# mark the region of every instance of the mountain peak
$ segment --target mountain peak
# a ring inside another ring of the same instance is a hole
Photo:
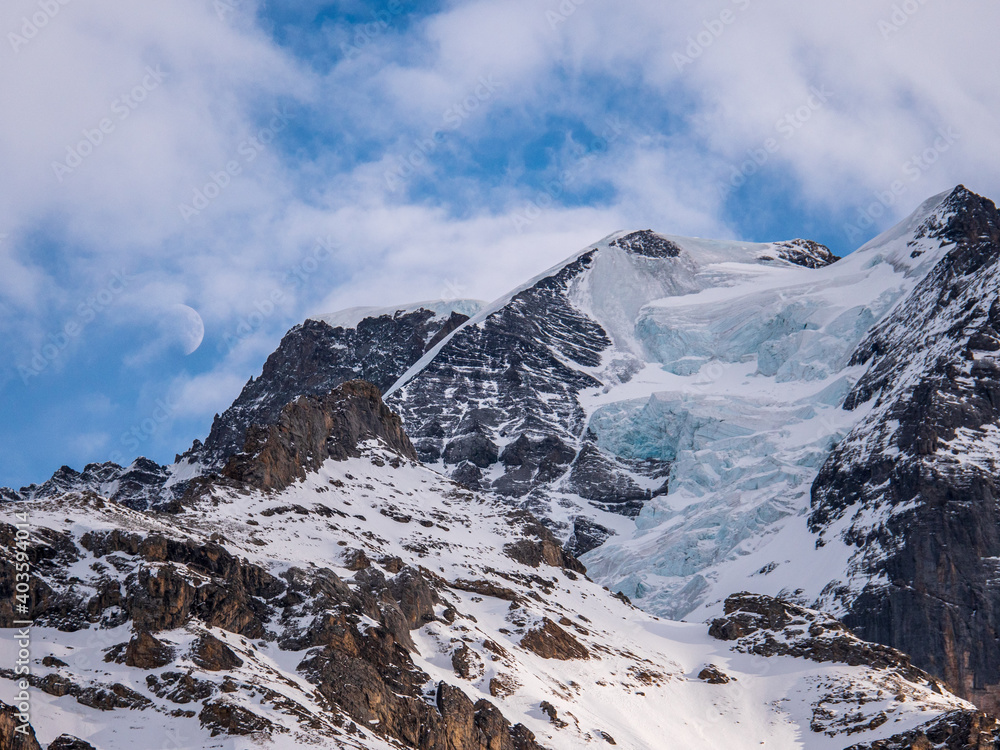
[[[944,198],[933,216],[929,217],[924,225],[929,236],[940,239],[949,243],[975,242],[980,239],[987,239],[995,242],[1000,233],[1000,213],[993,201],[970,191],[963,185],[959,185]]]

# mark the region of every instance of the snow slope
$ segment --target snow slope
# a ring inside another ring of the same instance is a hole
[[[326,568],[353,587],[374,572],[392,579],[400,561],[437,576],[442,603],[436,607],[437,618],[413,631],[412,662],[427,675],[426,698],[431,705],[439,682],[455,684],[472,699],[493,702],[511,722],[524,722],[543,747],[568,750],[593,743],[637,750],[665,748],[838,748],[903,732],[969,705],[908,670],[747,653],[709,636],[705,625],[665,621],[633,608],[589,580],[558,567],[530,567],[504,554],[504,547],[519,537],[508,506],[494,498],[473,494],[436,473],[369,443],[361,458],[326,462],[318,472],[279,494],[218,489],[196,506],[174,515],[140,513],[90,494],[21,502],[41,541],[62,533],[79,545],[79,558],[48,583],[90,597],[110,577],[128,588],[137,571],[163,566],[123,552],[97,557],[83,541],[114,533],[219,544],[238,558],[282,578],[294,569],[310,572]],[[318,650],[286,650],[269,634],[253,639],[195,620],[155,635],[180,653],[168,666],[143,670],[108,661],[109,648],[129,640],[130,623],[93,625],[70,633],[38,625],[33,630],[32,670],[39,679],[68,681],[83,688],[117,685],[147,701],[138,707],[102,711],[86,707],[73,697],[35,690],[35,728],[42,745],[67,732],[105,750],[160,746],[175,748],[328,747],[384,749],[398,745],[380,734],[376,723],[347,730],[345,720],[325,702],[300,665]],[[180,671],[202,683],[204,704],[218,700],[267,720],[271,728],[252,736],[210,736],[198,700],[181,704],[153,692],[150,685]],[[541,657],[521,641],[545,619],[559,623],[588,653],[588,657],[564,660]],[[195,638],[207,631],[221,640],[241,658],[244,665],[224,672],[202,670],[187,652]],[[471,654],[465,678],[456,676],[454,654],[463,647]],[[732,681],[713,685],[700,674],[711,663]],[[12,664],[16,645],[8,638],[0,642],[0,662]],[[266,624],[268,634],[290,625],[275,612]],[[463,580],[495,585],[499,596],[481,593]],[[210,586],[203,569],[190,567],[182,574]],[[360,573],[355,561],[360,550],[372,561]],[[43,667],[43,656],[60,660]]]

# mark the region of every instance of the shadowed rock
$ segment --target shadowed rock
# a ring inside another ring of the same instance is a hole
[[[583,659],[589,658],[589,651],[574,637],[548,618],[544,618],[541,625],[528,631],[520,642],[522,646],[543,658],[560,660]]]
[[[133,636],[126,649],[124,663],[128,666],[143,669],[154,669],[162,667],[170,663],[174,657],[174,652],[171,647],[157,639],[148,632],[144,631]]]
[[[402,428],[402,421],[383,402],[378,388],[364,381],[349,381],[323,396],[304,396],[285,406],[275,424],[267,427],[254,427],[249,430],[243,452],[233,457],[222,471],[224,477],[263,490],[281,490],[316,470],[328,459],[341,460],[361,456],[360,445],[365,440],[377,440],[406,459],[417,460],[416,452]]]
[[[199,666],[210,671],[226,671],[243,666],[243,660],[223,642],[211,634],[205,633],[197,640],[192,648],[192,661]]]
[[[35,736],[34,728],[28,723],[22,732],[17,729],[24,726],[16,716],[16,709],[0,701],[0,750],[42,750]]]

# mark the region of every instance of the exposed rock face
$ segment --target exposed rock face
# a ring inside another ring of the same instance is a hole
[[[985,714],[979,714],[957,711],[946,714],[939,719],[917,729],[883,740],[853,745],[846,750],[993,750],[1000,747],[1000,728],[994,718]]]
[[[1000,583],[997,562],[1000,557],[1000,488],[997,483],[1000,451],[1000,264],[1000,215],[993,203],[959,187],[949,199],[946,219],[923,226],[919,233],[955,245],[890,316],[871,331],[854,355],[853,364],[872,363],[847,399],[846,408],[868,407],[872,411],[830,455],[813,486],[811,528],[823,538],[836,533],[858,549],[848,572],[850,588],[861,593],[844,601],[850,611],[844,620],[862,637],[906,650],[923,667],[986,710],[1000,710]]]
[[[629,234],[612,242],[611,246],[621,248],[632,254],[655,258],[679,257],[681,250],[676,244],[665,238],[661,237],[650,230],[641,230]]]
[[[645,503],[655,496],[666,494],[667,490],[666,478],[669,472],[669,464],[663,461],[647,466],[643,474],[664,480],[660,488],[654,491],[640,487],[632,477],[620,471],[622,466],[639,469],[643,468],[613,458],[602,452],[592,442],[586,441],[583,445],[572,464],[566,485],[568,489],[593,503],[596,507],[617,512],[630,517],[637,516]],[[583,523],[590,523],[585,518]]]
[[[443,461],[460,480],[474,488],[482,487],[479,471],[501,462],[505,473],[491,485],[499,492],[516,497],[523,497],[539,482],[539,476],[553,478],[564,472],[577,452],[574,444],[584,428],[585,416],[576,397],[582,389],[599,385],[598,381],[582,372],[579,366],[598,366],[601,352],[612,343],[602,328],[569,304],[565,292],[574,279],[592,264],[595,251],[584,254],[552,276],[515,295],[509,303],[477,326],[467,326],[455,334],[427,367],[399,393],[389,398],[389,404],[399,409],[422,461]],[[456,411],[440,396],[450,392],[452,401],[469,405]],[[501,457],[497,441],[505,435],[511,441]]]
[[[273,490],[282,489],[317,469],[328,459],[340,460],[361,455],[359,445],[362,441],[377,439],[406,459],[417,460],[416,452],[403,430],[400,418],[387,408],[377,387],[364,381],[355,380],[345,383],[323,396],[302,396],[283,408],[277,422],[268,427],[255,427],[250,430],[243,452],[233,457],[223,470],[223,475],[238,482],[262,489]]]
[[[787,242],[775,243],[776,254],[779,258],[807,268],[820,268],[835,262],[840,259],[825,246],[811,240],[798,239]]]
[[[209,671],[231,670],[243,666],[243,661],[223,642],[210,634],[206,633],[198,639],[192,649],[192,660],[199,666]]]
[[[156,675],[147,675],[146,680],[147,687],[152,694],[178,704],[182,705],[206,699],[215,694],[216,689],[213,683],[197,678],[190,674],[169,671]]]
[[[142,510],[172,499],[174,493],[162,491],[168,476],[167,468],[143,457],[138,457],[128,466],[123,467],[113,462],[87,464],[82,472],[78,472],[67,466],[62,467],[54,473],[52,477],[41,485],[32,484],[21,488],[17,494],[9,491],[12,499],[54,498],[68,492],[94,492],[133,509]]]
[[[174,657],[174,652],[172,648],[154,637],[149,633],[144,631],[133,637],[126,648],[124,663],[128,666],[144,669],[157,669],[170,663]]]
[[[524,511],[510,514],[511,522],[519,526],[519,531],[525,538],[505,546],[504,551],[511,558],[531,567],[538,567],[542,564],[561,568],[582,574],[586,572],[585,566],[564,548],[559,543],[553,534],[534,517]]]
[[[710,684],[727,684],[731,682],[731,678],[723,672],[714,664],[710,664],[703,668],[698,674],[698,678]]]
[[[153,633],[180,627],[196,616],[210,626],[218,627],[250,637],[260,637],[264,632],[264,622],[271,611],[270,603],[285,590],[285,584],[259,567],[234,556],[218,543],[198,544],[189,539],[181,541],[156,535],[145,536],[117,531],[85,534],[79,542],[99,559],[120,554],[138,558],[144,564],[128,566],[135,570],[127,576],[121,600],[107,606],[123,609],[138,631]],[[94,612],[77,611],[75,630],[89,622],[100,622],[105,613],[97,607]],[[61,615],[62,609],[58,605],[53,613],[44,601],[35,611],[36,622],[48,622]],[[97,601],[98,607],[109,600]]]
[[[26,733],[17,731],[21,723],[15,717],[16,709],[0,701],[0,750],[41,750],[40,746],[36,739],[33,727],[28,725]]]
[[[461,328],[416,377],[386,399],[400,413],[422,461],[441,462],[452,477],[473,489],[488,489],[507,497],[520,498],[525,508],[544,514],[548,501],[539,494],[558,483],[573,468],[571,491],[614,511],[634,515],[651,494],[629,478],[635,467],[621,465],[608,455],[592,461],[593,446],[581,453],[587,419],[578,397],[582,391],[602,384],[587,371],[598,367],[612,342],[604,329],[570,302],[570,290],[592,265],[598,249],[586,252],[551,275],[514,295],[507,303],[478,324]],[[624,251],[645,257],[645,262],[674,258],[672,242],[651,233],[639,233],[619,240]],[[487,481],[485,472],[500,469],[500,476]],[[452,407],[457,402],[468,406],[459,410]]]
[[[92,745],[74,736],[67,734],[62,734],[58,738],[49,744],[47,750],[96,750]]]
[[[275,352],[269,356],[259,377],[248,382],[238,398],[223,414],[216,417],[204,445],[192,448],[191,456],[220,468],[229,458],[243,449],[249,428],[254,425],[265,427],[276,423],[286,405],[300,396],[322,396],[346,381],[362,379],[372,383],[381,391],[385,391],[431,347],[469,318],[456,311],[443,320],[429,310],[421,310],[364,318],[354,328],[334,327],[320,320],[308,320],[288,332]]]
[[[573,531],[565,546],[567,552],[576,558],[602,545],[612,534],[610,530],[599,524],[583,517],[578,517],[574,520]]]
[[[888,678],[881,682],[886,688],[900,685],[902,680],[928,688],[939,695],[943,687],[929,674],[913,666],[908,656],[890,647],[861,641],[841,622],[825,614],[762,595],[741,593],[730,596],[725,603],[725,617],[714,620],[708,632],[715,638],[734,642],[733,650],[768,657],[782,655],[822,662],[837,662],[850,665],[863,665],[883,672]],[[993,750],[1000,747],[1000,727],[994,717],[972,710],[955,710],[913,730],[884,740],[851,746],[848,750]],[[812,731],[833,736],[880,727],[890,720],[885,711],[867,715],[851,708],[878,701],[883,691],[868,695],[849,683],[834,688],[813,705]],[[698,676],[708,682],[725,683],[729,679],[711,665]]]
[[[854,636],[843,623],[827,615],[767,596],[742,593],[729,596],[725,603],[725,617],[713,620],[708,633],[719,640],[735,641],[737,650],[762,656],[787,655],[822,662],[840,662],[854,666],[867,665],[877,669],[895,669],[912,681],[930,679],[927,675],[912,666],[908,656],[890,647],[865,642]]]
[[[452,654],[451,661],[456,674],[460,677],[467,680],[472,680],[477,679],[483,675],[485,671],[484,665],[482,659],[472,650],[464,644]]]
[[[238,705],[220,700],[206,703],[198,716],[202,726],[210,729],[212,736],[224,734],[240,736],[263,734],[270,735],[277,729],[271,722]]]
[[[521,645],[543,658],[560,660],[585,659],[589,658],[589,651],[574,637],[550,619],[544,618],[541,625],[529,630],[522,639]]]

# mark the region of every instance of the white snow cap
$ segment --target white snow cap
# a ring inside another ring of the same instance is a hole
[[[415,312],[423,309],[434,313],[435,319],[446,319],[456,312],[473,318],[483,308],[486,303],[480,300],[466,299],[456,299],[452,300],[432,300],[382,307],[353,307],[334,312],[311,316],[307,319],[325,322],[333,327],[354,328],[364,319],[386,315],[393,316]]]

